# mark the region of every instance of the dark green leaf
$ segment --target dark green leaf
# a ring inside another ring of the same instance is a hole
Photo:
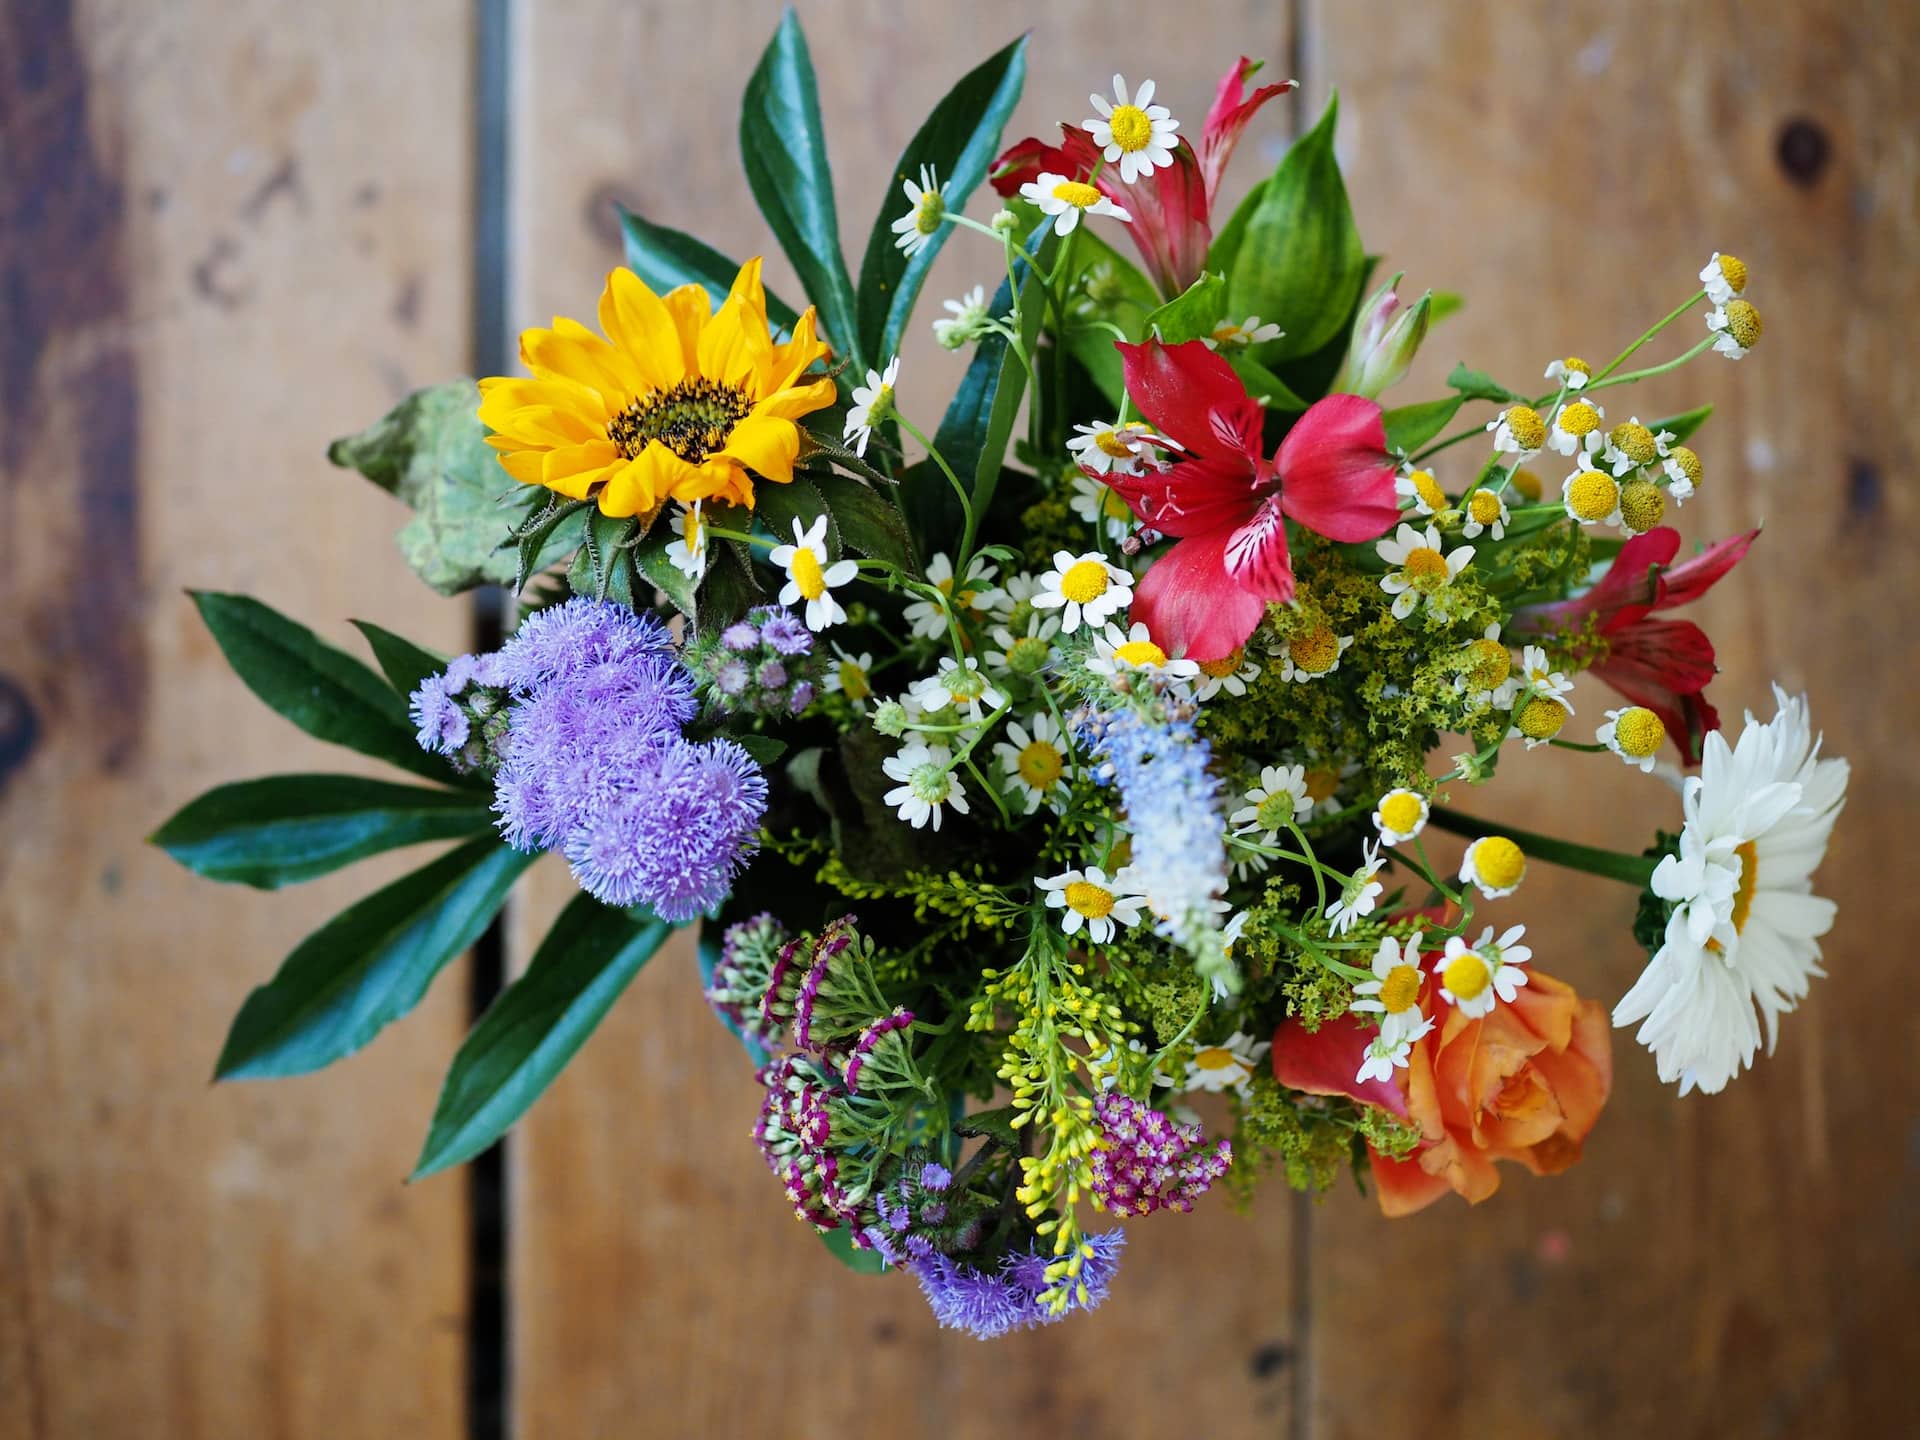
[[[567,500],[555,495],[553,502],[541,508],[522,529],[514,540],[515,560],[512,588],[517,595],[525,587],[531,577],[562,556],[575,553],[583,542],[588,516],[594,505],[590,500]]]
[[[666,548],[677,538],[669,526],[656,524],[649,534],[628,552],[632,564],[646,584],[664,594],[671,605],[681,614],[691,616],[695,608],[695,585],[693,579],[673,565],[666,555]]]
[[[1522,398],[1500,385],[1483,372],[1470,369],[1460,361],[1449,374],[1446,383],[1461,394],[1464,399],[1483,399],[1501,403],[1506,403]]]
[[[787,742],[771,736],[750,733],[727,736],[742,747],[755,762],[764,768],[773,764],[788,748]]]
[[[706,289],[716,308],[730,292],[740,266],[696,238],[650,221],[618,205],[626,265],[651,289],[660,295],[684,285],[697,284]],[[799,312],[769,291],[766,296],[768,316],[775,326],[791,331]]]
[[[1251,395],[1260,400],[1271,410],[1288,413],[1299,413],[1308,408],[1307,402],[1295,394],[1285,381],[1241,350],[1230,359],[1230,363]]]
[[[1229,281],[1229,310],[1237,317],[1252,313],[1284,327],[1286,334],[1260,348],[1259,359],[1267,365],[1314,352],[1335,339],[1348,324],[1364,283],[1367,263],[1332,146],[1338,107],[1336,94],[1319,123],[1291,147],[1262,192],[1238,242]]]
[[[493,837],[482,837],[393,882],[339,914],[296,947],[269,983],[252,991],[236,1017],[216,1068],[216,1078],[274,1078],[310,1072],[356,1052],[392,1021],[413,1010],[437,972],[473,944],[499,910],[514,882],[535,857],[512,849]]]
[[[1226,298],[1226,280],[1221,274],[1204,274],[1179,296],[1163,304],[1148,315],[1145,324],[1147,333],[1156,334],[1168,346],[1210,336],[1220,321]]]
[[[1386,411],[1383,417],[1389,450],[1410,455],[1436,437],[1451,420],[1462,404],[1464,397],[1458,395],[1402,407]]]
[[[820,1237],[827,1250],[847,1268],[857,1273],[875,1275],[884,1273],[887,1267],[884,1259],[877,1250],[854,1247],[850,1231],[843,1228],[826,1232]]]
[[[355,619],[351,622],[363,634],[388,681],[399,695],[410,698],[413,692],[426,679],[445,670],[448,658],[370,622]]]
[[[250,597],[212,592],[191,592],[201,614],[234,671],[263,702],[308,733],[432,779],[446,780],[452,773],[444,760],[421,750],[405,703],[375,671],[322,641],[309,630]]]
[[[837,527],[842,545],[874,559],[885,561],[908,571],[915,568],[905,522],[895,501],[891,487],[883,491],[846,476],[819,475],[814,482]]]
[[[579,549],[569,572],[569,583],[573,593],[632,606],[634,599],[631,558],[627,546],[638,527],[634,517],[608,517],[596,509],[589,513]]]
[[[1022,1149],[1021,1137],[1013,1124],[1021,1112],[1011,1105],[996,1109],[976,1112],[966,1116],[953,1127],[961,1135],[985,1137],[996,1141],[1006,1148],[1017,1153]]]
[[[804,531],[822,514],[828,512],[820,492],[811,480],[798,476],[788,485],[764,483],[756,487],[756,517],[779,544],[793,544],[795,523]],[[825,539],[829,559],[837,558],[840,552],[840,534],[830,514]]]
[[[826,337],[861,370],[868,360],[861,346],[854,292],[840,248],[838,221],[813,68],[797,15],[788,8],[748,83],[742,104],[740,139],[744,167],[756,201],[818,310]]]
[[[1651,427],[1656,433],[1663,430],[1671,432],[1676,442],[1683,444],[1689,440],[1711,416],[1714,407],[1710,404],[1654,422]]]
[[[576,1053],[632,979],[660,947],[674,928],[653,917],[640,918],[581,894],[568,904],[542,942],[524,974],[500,994],[464,1040],[449,1069],[413,1179],[418,1179],[466,1161],[485,1151],[525,1113]]]
[[[355,776],[296,774],[275,776],[221,786],[191,801],[149,838],[182,865],[209,879],[270,889],[306,880],[383,851],[426,841],[490,834],[494,817],[486,801],[472,791],[439,790],[393,784]]]
[[[728,548],[713,554],[699,588],[696,601],[697,624],[701,633],[712,633],[744,615],[748,609],[764,600],[765,596],[746,565]]]
[[[1072,284],[1092,302],[1100,318],[1116,326],[1130,336],[1144,337],[1147,314],[1159,306],[1160,298],[1154,286],[1136,266],[1083,225],[1074,248],[1078,272]],[[1065,344],[1110,404],[1118,406],[1124,393],[1124,374],[1114,335],[1105,329],[1088,325],[1070,326]]]

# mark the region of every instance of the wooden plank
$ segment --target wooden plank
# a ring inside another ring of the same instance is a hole
[[[737,1045],[711,1020],[699,996],[690,946],[678,945],[648,969],[512,1142],[515,1413],[525,1434],[633,1434],[636,1423],[675,1433],[727,1434],[770,1422],[806,1435],[871,1424],[959,1436],[1058,1433],[1284,1432],[1292,1384],[1292,1204],[1281,1185],[1244,1221],[1220,1205],[1135,1226],[1115,1298],[1101,1314],[993,1346],[935,1328],[910,1280],[848,1274],[793,1219],[747,1137],[759,1098]],[[798,293],[747,192],[736,153],[737,98],[778,12],[739,0],[692,9],[596,2],[516,10],[515,323],[588,312],[618,248],[608,201],[617,197],[740,258],[767,251],[769,285]],[[804,14],[819,71],[846,246],[856,263],[897,154],[947,82],[1028,24],[1036,26],[1027,94],[1009,139],[1077,118],[1113,69],[1154,78],[1196,128],[1220,72],[1243,50],[1285,63],[1284,24],[1253,0],[1193,12],[1128,12],[1079,2],[1034,9],[996,0],[953,12],[815,3]],[[916,326],[901,391],[909,413],[930,414],[959,376],[962,359],[939,352]],[[948,247],[928,288],[927,310],[993,272],[964,236]],[[1252,177],[1274,162],[1286,116],[1256,125],[1239,170]],[[541,877],[547,915],[569,884],[551,871]]]
[[[1650,417],[1712,400],[1720,409],[1697,443],[1709,481],[1678,521],[1690,544],[1770,519],[1754,558],[1694,614],[1716,639],[1724,672],[1712,692],[1732,725],[1745,704],[1770,714],[1769,677],[1809,691],[1833,752],[1853,757],[1855,789],[1818,887],[1841,904],[1824,983],[1784,1026],[1778,1054],[1719,1096],[1677,1099],[1627,1032],[1616,1033],[1616,1091],[1579,1167],[1555,1181],[1513,1173],[1497,1198],[1473,1211],[1447,1200],[1414,1219],[1387,1223],[1360,1205],[1328,1205],[1314,1214],[1309,1429],[1314,1436],[1909,1434],[1920,1418],[1909,1380],[1920,1354],[1905,1302],[1920,1260],[1911,1134],[1917,1055],[1911,1010],[1895,1001],[1908,959],[1884,937],[1911,932],[1920,904],[1876,858],[1911,808],[1918,779],[1899,718],[1919,654],[1902,621],[1920,590],[1913,490],[1896,484],[1920,438],[1903,329],[1920,296],[1910,256],[1916,242],[1915,31],[1899,7],[1671,6],[1648,1],[1576,12],[1397,7],[1389,46],[1364,7],[1312,4],[1304,22],[1311,94],[1341,88],[1341,146],[1364,235],[1409,285],[1464,290],[1471,306],[1431,339],[1419,399],[1458,357],[1523,386],[1568,351],[1601,361],[1686,294],[1715,247],[1746,258],[1767,329],[1760,351],[1736,366],[1711,356],[1609,407]],[[1679,812],[1657,783],[1599,756],[1511,755],[1480,809],[1635,850]],[[1610,882],[1539,872],[1495,914],[1528,924],[1539,967],[1612,1004],[1643,962],[1628,933],[1634,899]],[[1575,691],[1583,730],[1615,701],[1590,681]]]
[[[468,339],[470,7],[442,0],[397,9],[368,0],[301,9],[268,3],[25,3],[0,9],[0,597],[9,622],[0,657],[0,1287],[0,1436],[455,1436],[464,1433],[465,1203],[459,1187],[402,1188],[465,1012],[457,975],[391,1040],[332,1074],[287,1084],[207,1088],[227,1020],[299,936],[401,864],[361,869],[282,896],[213,889],[141,842],[166,814],[212,783],[278,770],[364,768],[275,718],[233,678],[181,592],[188,585],[250,590],[349,644],[348,615],[366,615],[458,649],[466,607],[429,599],[391,547],[400,508],[324,460],[326,441],[373,418],[409,387],[463,369]]]

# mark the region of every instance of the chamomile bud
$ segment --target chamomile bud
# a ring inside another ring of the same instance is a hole
[[[1742,358],[1755,346],[1762,332],[1761,315],[1749,301],[1736,298],[1714,309],[1707,317],[1707,328],[1718,336],[1713,346],[1714,350],[1734,360]]]
[[[1584,388],[1591,379],[1592,373],[1590,365],[1581,358],[1570,356],[1563,359],[1552,361],[1546,368],[1544,376],[1547,380],[1560,383],[1570,392],[1576,392]]]
[[[1372,817],[1384,844],[1391,846],[1419,836],[1429,817],[1429,802],[1417,792],[1404,788],[1396,788],[1382,797]]]
[[[1548,442],[1551,448],[1562,455],[1571,456],[1577,453],[1592,454],[1601,448],[1605,438],[1601,428],[1605,410],[1595,403],[1584,399],[1579,399],[1562,406],[1555,416]]]
[[[1662,468],[1668,479],[1668,489],[1676,503],[1684,501],[1695,493],[1703,478],[1703,466],[1699,456],[1687,446],[1676,445],[1671,447]]]
[[[1640,535],[1658,526],[1665,517],[1666,497],[1662,490],[1650,480],[1636,477],[1620,487],[1619,506],[1621,525],[1631,534]]]
[[[1502,412],[1485,427],[1492,435],[1495,451],[1518,454],[1524,458],[1539,452],[1548,437],[1546,423],[1538,411],[1524,404],[1515,404]]]
[[[1725,305],[1746,289],[1748,273],[1745,263],[1736,257],[1716,252],[1699,275],[1708,297],[1717,306]]]
[[[1651,772],[1667,733],[1664,723],[1654,711],[1646,707],[1634,706],[1606,712],[1606,721],[1596,729],[1596,740],[1621,758],[1626,764],[1636,766],[1644,772]]]
[[[1487,836],[1476,840],[1467,847],[1459,874],[1460,881],[1472,883],[1489,900],[1513,894],[1526,874],[1526,857],[1518,844],[1503,836]]]
[[[1581,467],[1564,481],[1562,489],[1563,503],[1568,515],[1581,525],[1614,524],[1620,520],[1620,484],[1606,472],[1592,467],[1590,458],[1581,456]]]
[[[1560,733],[1572,711],[1565,701],[1535,692],[1525,697],[1514,713],[1510,737],[1524,737],[1528,750],[1547,743]]]

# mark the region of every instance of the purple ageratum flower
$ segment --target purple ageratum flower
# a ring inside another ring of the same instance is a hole
[[[578,596],[562,604],[539,610],[525,620],[499,653],[500,671],[514,688],[525,691],[569,675],[587,666],[648,655],[665,655],[673,649],[670,631],[653,615],[640,615],[625,606]]]
[[[1096,1101],[1095,1114],[1103,1141],[1090,1158],[1092,1188],[1100,1206],[1117,1217],[1144,1216],[1160,1209],[1192,1210],[1192,1200],[1225,1175],[1231,1163],[1231,1143],[1224,1138],[1209,1147],[1199,1124],[1179,1124],[1152,1107],[1109,1090]]]
[[[744,654],[758,649],[760,644],[760,631],[751,623],[744,620],[735,622],[724,629],[721,635],[721,644],[729,650],[737,653]]]
[[[470,716],[454,701],[454,696],[464,685],[453,687],[449,685],[449,673],[427,677],[413,692],[410,699],[410,714],[417,728],[417,740],[422,749],[450,757],[464,746],[471,732]]]
[[[802,620],[784,608],[773,608],[766,611],[760,630],[760,638],[774,650],[785,656],[804,656],[811,653],[814,643],[813,635]]]
[[[1056,1314],[1047,1313],[1039,1304],[1038,1297],[1052,1286],[1044,1273],[1055,1258],[1036,1242],[1025,1252],[1008,1258],[1002,1265],[1010,1279],[1029,1295],[1036,1309],[1041,1309],[1043,1323],[1049,1323],[1077,1311],[1094,1309],[1104,1301],[1118,1267],[1120,1252],[1125,1243],[1125,1235],[1120,1229],[1084,1237],[1093,1253],[1084,1258],[1077,1284],[1086,1288],[1086,1299],[1081,1302],[1076,1289],[1066,1309]]]
[[[794,685],[789,698],[788,707],[790,713],[796,717],[802,714],[812,704],[815,694],[815,688],[811,682],[803,680]]]
[[[1106,1298],[1125,1236],[1117,1230],[1086,1238],[1094,1253],[1085,1259],[1079,1281],[1087,1289],[1084,1303],[1075,1293],[1064,1310],[1052,1313],[1037,1298],[1052,1286],[1044,1274],[1053,1257],[1035,1245],[1025,1252],[1006,1257],[996,1271],[983,1270],[946,1255],[932,1252],[913,1261],[911,1267],[935,1317],[943,1327],[963,1330],[985,1340],[1019,1330],[1053,1323],[1078,1310],[1094,1308]]]

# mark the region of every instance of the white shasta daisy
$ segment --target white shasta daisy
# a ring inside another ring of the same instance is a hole
[[[1062,910],[1061,929],[1067,936],[1077,935],[1084,927],[1091,942],[1102,945],[1111,941],[1118,925],[1138,926],[1146,899],[1132,887],[1131,877],[1125,869],[1110,877],[1098,866],[1070,870],[1035,882],[1045,894],[1047,907]]]
[[[1123,76],[1113,75],[1113,100],[1095,92],[1088,98],[1097,115],[1082,122],[1108,164],[1117,164],[1123,181],[1130,184],[1158,169],[1173,165],[1179,123],[1165,106],[1152,103],[1156,83],[1150,78],[1140,84],[1130,100]]]
[[[848,618],[831,591],[852,581],[858,573],[858,563],[848,557],[829,565],[825,539],[828,518],[823,512],[805,529],[797,516],[793,521],[794,544],[773,547],[768,556],[770,562],[786,570],[788,580],[779,593],[780,604],[791,606],[804,601],[804,620],[810,630],[820,631]]]
[[[1129,606],[1134,578],[1126,571],[1109,563],[1096,551],[1076,556],[1066,551],[1055,552],[1053,568],[1042,575],[1040,590],[1032,596],[1032,604],[1040,610],[1059,609],[1062,633],[1073,634],[1084,624],[1091,629],[1104,624],[1110,617]]]
[[[1391,936],[1382,937],[1371,965],[1372,979],[1353,986],[1355,995],[1363,997],[1352,1002],[1353,1011],[1380,1015],[1380,1038],[1391,1045],[1414,1035],[1424,1018],[1420,1003],[1423,979],[1420,969],[1420,931],[1402,942]]]

